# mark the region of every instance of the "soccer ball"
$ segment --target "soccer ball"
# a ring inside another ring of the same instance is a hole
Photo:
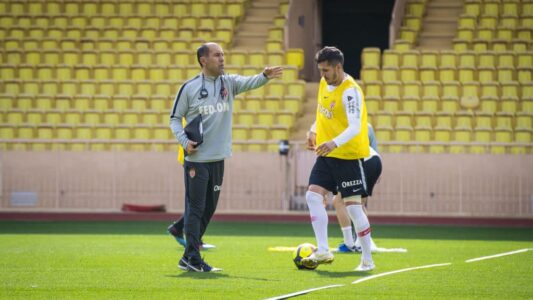
[[[314,252],[315,252],[317,248],[313,245],[309,243],[305,243],[300,245],[294,250],[293,255],[293,261],[298,269],[308,269],[312,270],[317,268],[318,264],[308,265],[303,265],[301,261],[304,257],[305,258],[309,256]]]

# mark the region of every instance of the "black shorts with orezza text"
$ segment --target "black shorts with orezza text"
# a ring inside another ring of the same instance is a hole
[[[353,160],[347,160],[329,157],[324,157],[318,156],[310,174],[309,185],[317,185],[322,187],[325,189],[334,193],[340,192],[342,197],[344,198],[357,195],[364,197],[368,196],[366,181],[364,177],[363,159]]]

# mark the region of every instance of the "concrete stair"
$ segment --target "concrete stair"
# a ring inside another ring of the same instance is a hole
[[[452,41],[455,36],[458,18],[463,11],[463,0],[429,0],[426,7],[426,13],[423,20],[423,26],[418,38],[418,49],[452,49],[453,45]]]
[[[233,45],[233,50],[264,50],[268,36],[268,29],[273,26],[273,21],[275,17],[279,15],[279,9],[280,3],[284,0],[252,0],[246,11],[245,16],[237,28],[234,36]]]

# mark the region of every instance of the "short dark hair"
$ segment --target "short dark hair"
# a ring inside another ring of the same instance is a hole
[[[209,47],[207,43],[203,43],[197,50],[197,57],[198,63],[199,63],[201,67],[203,67],[201,61],[200,63],[200,58],[203,57],[205,57],[209,55]]]
[[[331,65],[335,65],[339,63],[343,66],[344,60],[344,56],[342,52],[338,48],[331,46],[326,46],[320,50],[316,53],[315,60],[317,63],[321,63],[325,61],[326,61]]]

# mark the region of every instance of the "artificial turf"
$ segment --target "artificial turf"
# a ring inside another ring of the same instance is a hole
[[[533,228],[486,228],[443,226],[417,226],[379,225],[373,226],[373,238],[380,248],[408,248],[408,253],[378,253],[373,256],[378,269],[365,273],[353,271],[359,261],[359,254],[337,254],[333,264],[321,266],[313,271],[300,271],[292,264],[290,252],[269,252],[268,248],[274,246],[294,246],[306,242],[315,243],[311,225],[306,223],[266,223],[212,222],[205,237],[206,242],[215,244],[218,248],[203,252],[204,259],[213,266],[225,269],[219,273],[193,273],[179,270],[176,265],[184,249],[165,233],[167,223],[157,222],[25,222],[3,221],[0,225],[0,297],[4,299],[230,299],[262,299],[333,284],[344,286],[314,292],[298,297],[304,299],[523,299],[533,298]],[[353,285],[353,281],[363,277],[401,269],[440,263],[452,263],[448,266],[411,271],[378,278]],[[526,248],[532,251],[465,264],[467,259],[491,255]],[[343,239],[337,224],[330,224],[330,246],[335,246]]]

